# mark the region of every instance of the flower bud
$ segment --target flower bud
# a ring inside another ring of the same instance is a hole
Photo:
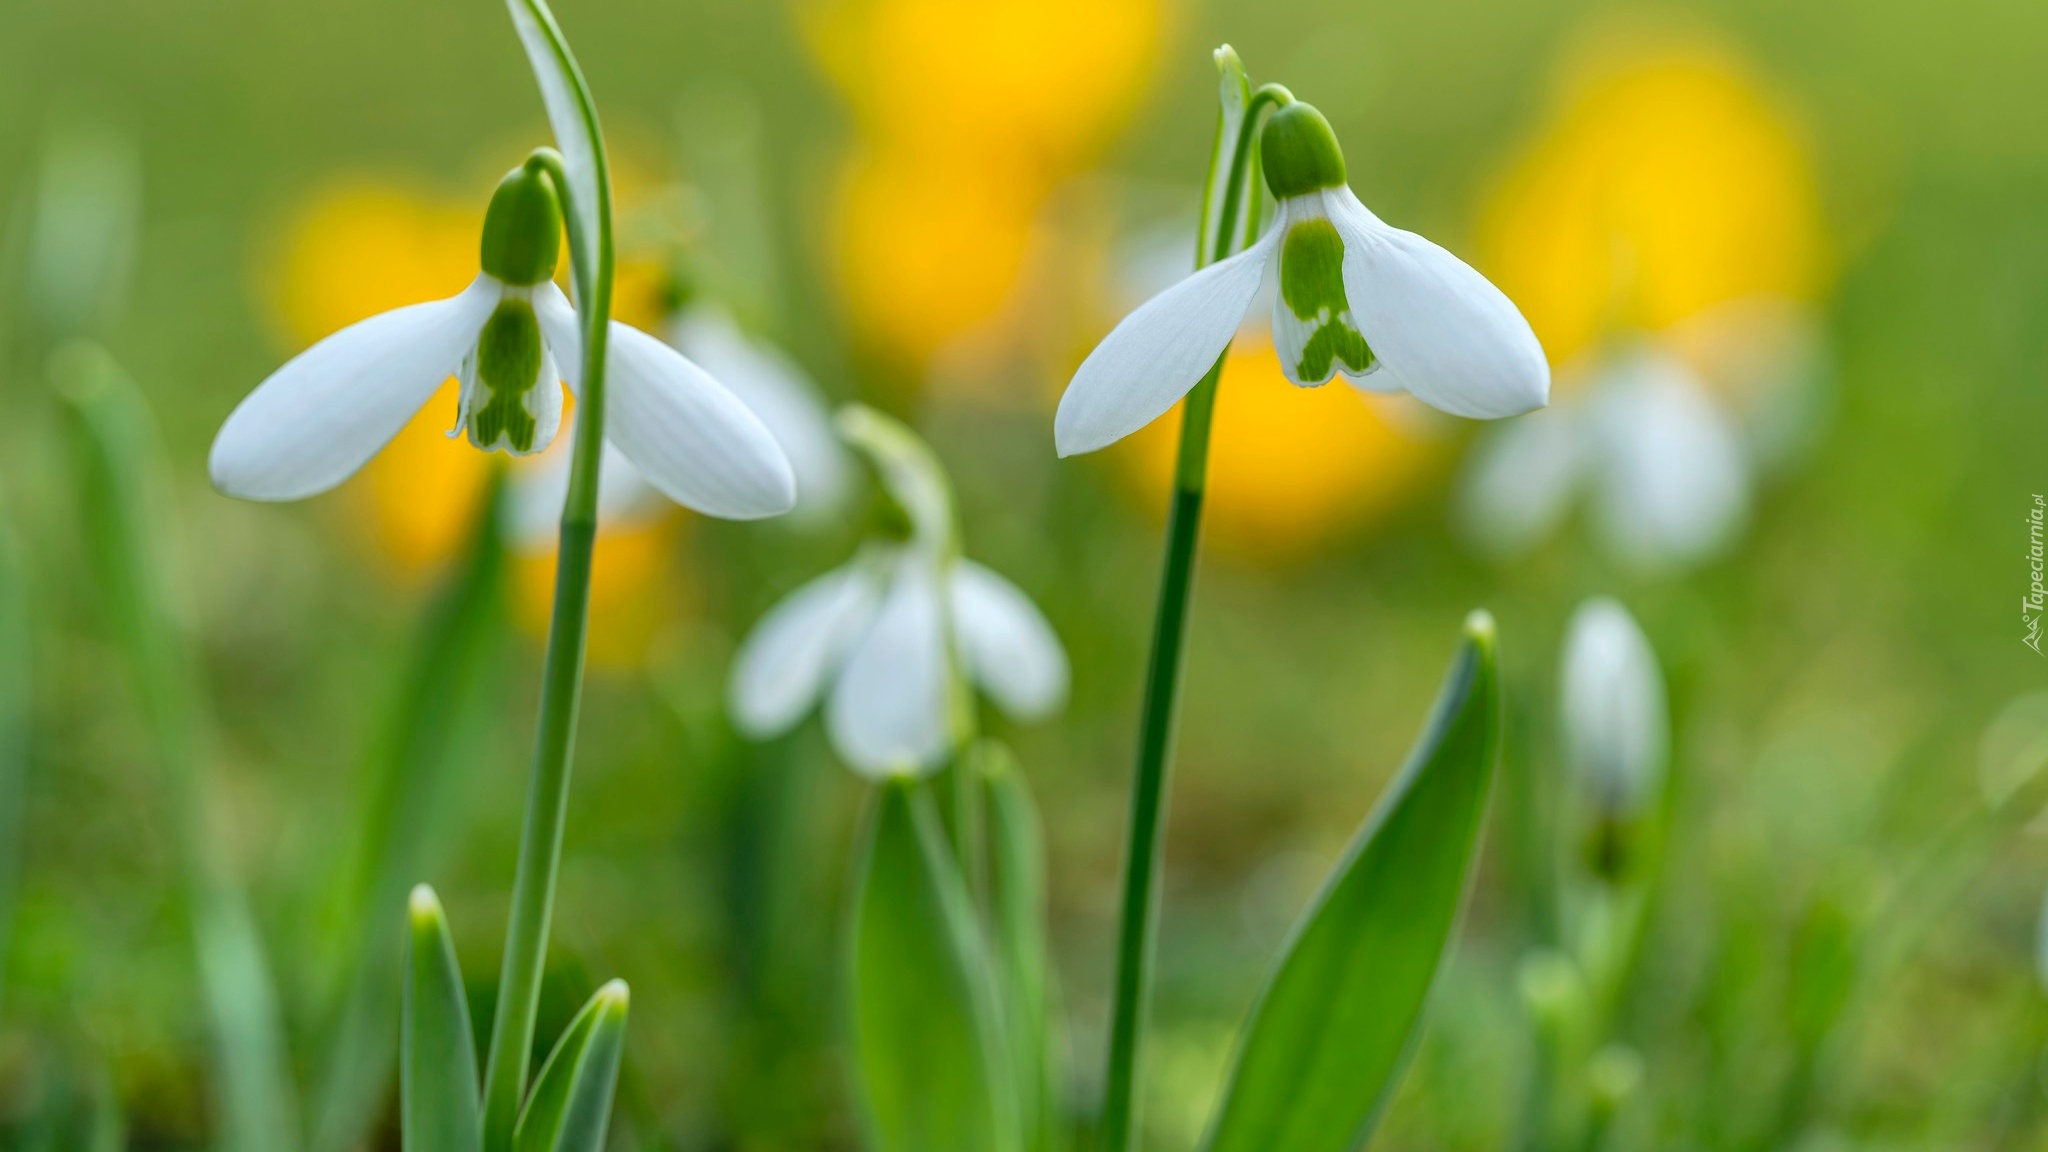
[[[481,270],[509,286],[530,286],[549,280],[554,275],[560,243],[562,218],[558,199],[548,178],[535,166],[526,164],[508,173],[495,191],[486,214],[481,243]]]
[[[1345,160],[1327,118],[1311,105],[1297,101],[1280,108],[1269,117],[1261,132],[1261,160],[1267,183],[1275,197],[1284,199],[1346,184]]]
[[[1611,599],[1597,598],[1580,605],[1569,626],[1562,672],[1562,726],[1566,757],[1573,774],[1604,817],[1633,817],[1651,805],[1662,789],[1668,756],[1669,736],[1665,687],[1654,651],[1627,610]]]

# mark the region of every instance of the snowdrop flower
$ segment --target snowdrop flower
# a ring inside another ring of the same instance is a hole
[[[1656,345],[1643,342],[1588,368],[1583,391],[1538,417],[1501,428],[1477,447],[1459,506],[1464,532],[1478,549],[1504,559],[1525,553],[1558,528],[1578,492],[1589,493],[1594,528],[1605,547],[1631,568],[1648,571],[1681,567],[1708,559],[1734,541],[1750,510],[1752,470],[1737,422],[1685,362]]]
[[[1447,413],[1476,418],[1510,417],[1545,405],[1549,392],[1549,364],[1530,326],[1506,296],[1468,265],[1424,237],[1388,226],[1364,206],[1346,184],[1345,163],[1330,126],[1313,106],[1294,101],[1276,111],[1262,128],[1260,151],[1265,179],[1277,202],[1274,223],[1253,247],[1196,272],[1131,313],[1085,359],[1060,402],[1054,431],[1061,456],[1093,451],[1121,439],[1162,415],[1193,388],[1226,349],[1267,276],[1277,279],[1272,325],[1273,342],[1287,378],[1300,387],[1317,387],[1339,374],[1365,392],[1406,392]]]
[[[1654,803],[1662,788],[1670,750],[1665,685],[1654,651],[1631,615],[1620,603],[1605,597],[1588,600],[1576,610],[1569,624],[1561,673],[1561,724],[1567,761],[1580,784],[1603,814],[1620,818],[1639,814]]]
[[[215,485],[226,494],[253,500],[292,500],[325,492],[355,473],[421,409],[451,372],[462,382],[457,424],[449,435],[465,435],[476,448],[524,455],[544,450],[557,434],[563,408],[560,382],[579,388],[581,339],[569,300],[552,281],[563,222],[558,200],[540,166],[532,161],[504,177],[493,197],[483,227],[480,274],[462,293],[445,300],[409,306],[362,321],[321,341],[274,373],[233,411],[215,440],[209,464]],[[647,333],[613,321],[607,370],[608,442],[668,498],[708,514],[740,520],[776,515],[792,507],[796,491],[789,463],[761,421],[705,372]]]
[[[801,526],[814,526],[835,516],[844,508],[853,486],[853,463],[845,445],[835,433],[825,403],[815,385],[796,362],[780,349],[748,338],[723,310],[709,304],[695,304],[678,312],[669,326],[669,342],[720,381],[753,412],[779,443],[794,469],[798,500],[788,519]]]
[[[989,569],[958,556],[950,491],[935,459],[907,428],[871,410],[856,406],[841,411],[838,424],[844,437],[873,461],[881,480],[885,527],[846,564],[804,585],[771,609],[741,646],[729,687],[729,704],[737,726],[751,738],[764,739],[791,729],[823,696],[828,737],[849,766],[870,777],[935,772],[966,739],[972,708],[964,693],[970,682],[1013,719],[1044,718],[1063,704],[1068,682],[1067,658],[1047,622],[1023,592]]]

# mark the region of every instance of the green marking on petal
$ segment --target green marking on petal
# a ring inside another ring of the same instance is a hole
[[[526,398],[538,381],[543,359],[542,333],[530,302],[518,296],[503,299],[481,331],[477,353],[478,378],[488,392],[487,398],[471,415],[469,433],[472,443],[488,450],[503,437],[516,453],[532,451],[537,423],[526,407]]]
[[[1303,348],[1295,373],[1304,382],[1328,379],[1339,361],[1350,373],[1362,373],[1372,365],[1374,356],[1367,342],[1353,325],[1342,275],[1344,243],[1331,221],[1316,216],[1293,224],[1285,237],[1280,264],[1280,293],[1287,309],[1313,329]]]

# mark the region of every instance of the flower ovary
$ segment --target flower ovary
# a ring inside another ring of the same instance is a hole
[[[1286,199],[1345,184],[1347,176],[1344,157],[1328,121],[1314,106],[1298,101],[1282,107],[1269,118],[1261,132],[1260,155],[1267,184],[1276,197]]]
[[[544,173],[529,165],[509,172],[494,193],[486,215],[481,242],[481,266],[483,271],[508,285],[523,287],[541,283],[553,277],[560,245],[562,218],[557,196]]]

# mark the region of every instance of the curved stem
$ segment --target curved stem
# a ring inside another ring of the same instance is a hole
[[[568,228],[579,318],[583,325],[583,358],[570,477],[560,528],[553,609],[543,671],[539,723],[485,1080],[485,1152],[508,1152],[512,1148],[531,1055],[566,814],[585,651],[605,411],[605,369],[613,269],[609,179],[593,113],[587,122],[596,147],[596,204],[582,205],[560,155],[550,149],[537,149],[527,164],[547,173],[561,199],[565,220],[593,211],[597,222],[595,252],[580,252],[582,230]],[[586,110],[593,107],[573,64],[568,69]]]
[[[1168,515],[1165,553],[1143,698],[1136,768],[1133,779],[1100,1143],[1103,1152],[1125,1152],[1134,1145],[1137,1126],[1135,1091],[1156,946],[1158,896],[1167,771],[1171,760],[1214,404],[1227,348],[1184,400],[1174,486]],[[1217,194],[1216,181],[1222,177],[1221,208],[1212,234],[1199,237],[1198,265],[1223,259],[1250,242],[1257,228],[1256,177],[1247,181],[1261,111],[1293,101],[1286,89],[1269,83],[1249,98],[1225,164],[1220,153],[1213,161],[1205,204]],[[1241,239],[1237,223],[1241,207],[1249,209]]]

